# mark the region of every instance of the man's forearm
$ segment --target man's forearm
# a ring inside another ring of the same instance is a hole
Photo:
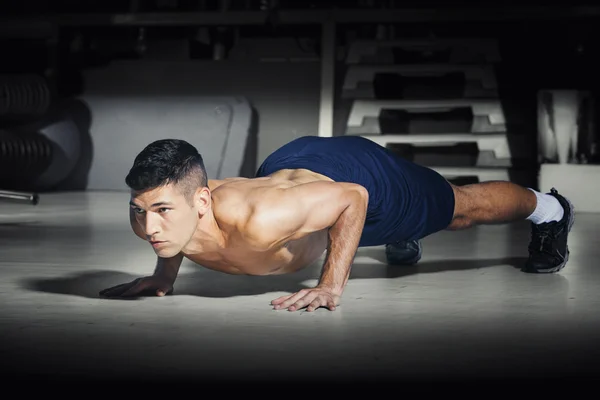
[[[172,282],[175,282],[183,259],[183,255],[179,254],[175,256],[170,258],[164,258],[158,257],[157,264],[153,275],[159,275],[165,277],[172,280]]]
[[[349,207],[345,209],[336,222],[329,230],[329,239],[326,257],[319,282],[319,286],[328,288],[333,291],[336,295],[341,295],[347,283],[354,258],[359,244],[363,229],[366,215],[366,204],[363,198],[357,195],[356,201],[353,201]]]

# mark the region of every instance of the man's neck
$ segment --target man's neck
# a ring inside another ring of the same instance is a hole
[[[207,181],[207,185],[209,188],[211,192],[220,186],[224,184],[242,180],[248,180],[248,178],[242,177],[228,177],[230,178],[219,179],[221,180],[214,179],[210,179]]]
[[[212,211],[202,217],[190,242],[184,250],[184,253],[190,254],[209,253],[220,253],[226,246],[226,236],[222,229],[219,226]]]
[[[224,183],[226,182],[223,180],[210,179],[207,181],[207,185],[208,187],[211,192],[218,187]]]

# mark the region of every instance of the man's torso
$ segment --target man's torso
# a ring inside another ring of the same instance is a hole
[[[242,178],[210,182],[214,205],[213,211],[217,222],[226,235],[227,244],[224,249],[209,253],[205,252],[198,254],[186,254],[187,258],[196,263],[211,269],[232,274],[265,275],[289,273],[303,268],[317,261],[323,254],[327,247],[328,239],[328,231],[324,230],[311,234],[300,239],[277,243],[266,248],[257,244],[257,241],[247,237],[244,227],[238,222],[247,220],[253,202],[260,201],[260,196],[268,196],[270,189],[283,189],[319,180],[332,181],[327,177],[305,170],[281,170],[265,178],[248,179]]]

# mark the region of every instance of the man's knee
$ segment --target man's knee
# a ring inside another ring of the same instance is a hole
[[[447,226],[447,230],[457,230],[466,229],[472,227],[474,223],[474,221],[470,218],[466,216],[455,216],[448,227]]]
[[[465,229],[473,226],[475,221],[473,215],[476,205],[472,197],[469,192],[469,187],[461,187],[451,184],[454,195],[454,209],[452,221],[447,228],[449,230],[454,230]]]

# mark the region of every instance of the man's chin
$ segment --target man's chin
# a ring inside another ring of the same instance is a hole
[[[176,252],[174,252],[172,248],[168,248],[165,247],[161,248],[155,248],[154,250],[156,255],[162,258],[169,258],[174,256],[178,253]]]

